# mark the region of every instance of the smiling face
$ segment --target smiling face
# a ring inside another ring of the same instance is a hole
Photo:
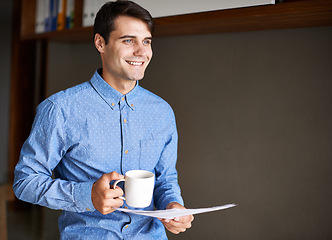
[[[150,32],[146,23],[136,18],[125,16],[118,16],[115,21],[115,30],[110,33],[109,41],[106,46],[104,39],[97,33],[95,37],[95,45],[100,54],[102,59],[103,69],[102,77],[115,89],[125,94],[131,90],[135,85],[137,80],[143,79],[145,70],[149,63],[152,57],[151,40],[152,37]]]

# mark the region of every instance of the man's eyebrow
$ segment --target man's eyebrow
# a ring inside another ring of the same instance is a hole
[[[130,35],[124,35],[122,36],[118,39],[132,38],[138,38],[136,36]]]
[[[119,38],[120,39],[133,38],[137,38],[137,36],[131,35],[124,35]],[[148,37],[144,38],[147,39],[152,40],[152,37]]]

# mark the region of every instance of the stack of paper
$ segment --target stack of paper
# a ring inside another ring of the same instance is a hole
[[[121,208],[118,208],[115,210],[130,213],[147,216],[152,217],[167,219],[174,219],[175,217],[179,217],[189,215],[197,214],[215,211],[221,210],[237,206],[236,204],[227,204],[225,205],[207,208],[189,209],[178,209],[174,208],[174,209],[161,210],[151,211],[137,210]]]

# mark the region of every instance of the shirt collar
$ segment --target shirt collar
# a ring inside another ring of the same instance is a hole
[[[104,80],[101,76],[102,69],[97,69],[99,70],[96,70],[93,76],[90,81],[90,82],[94,88],[98,93],[108,104],[112,109],[119,104],[120,101],[124,101],[125,100],[128,106],[133,110],[135,109],[134,99],[138,94],[139,88],[137,80],[135,86],[129,93],[125,94],[125,95],[116,90]]]

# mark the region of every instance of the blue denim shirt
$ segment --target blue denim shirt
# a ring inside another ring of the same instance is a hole
[[[116,211],[104,216],[95,209],[91,200],[91,192],[92,184],[105,173],[116,171],[124,175],[128,170],[141,169],[153,172],[156,176],[153,200],[150,206],[145,210],[163,209],[171,202],[178,202],[183,204],[177,180],[176,162],[177,156],[177,143],[178,139],[174,114],[171,108],[164,100],[141,87],[137,84],[132,91],[124,95],[114,89],[101,78],[99,69],[89,81],[53,95],[39,105],[30,135],[22,147],[20,159],[15,169],[14,192],[19,199],[53,209],[60,209],[64,211],[59,219],[59,226],[61,239],[166,239],[165,229],[160,221],[154,218],[140,216]],[[124,203],[124,207],[131,208]],[[55,178],[52,178],[53,169]]]

